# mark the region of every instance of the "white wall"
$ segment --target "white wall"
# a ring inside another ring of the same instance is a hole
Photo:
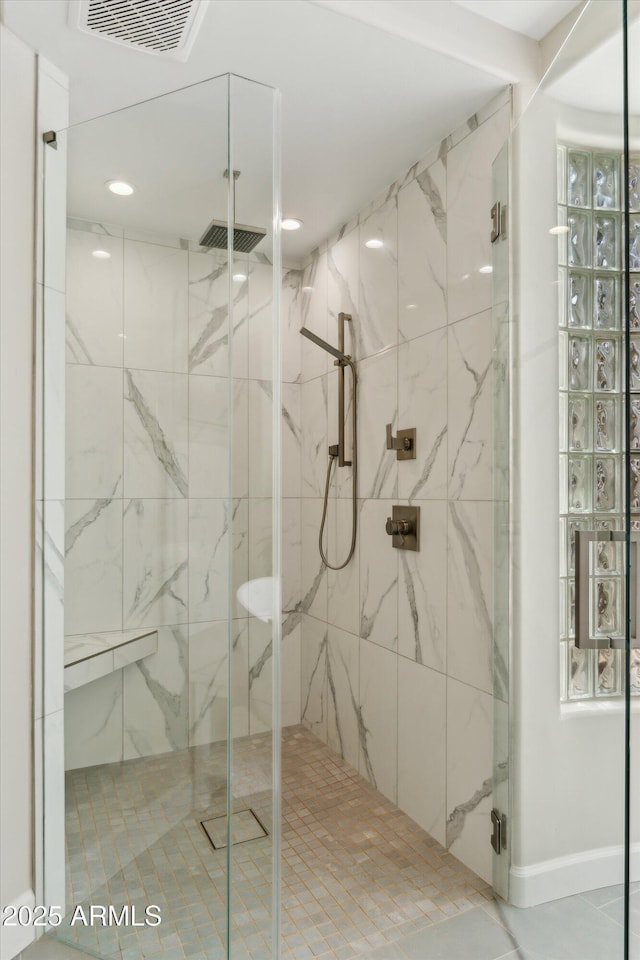
[[[0,206],[2,210],[0,229],[0,434],[2,438],[0,469],[0,729],[2,740],[0,763],[0,892],[0,903],[27,902],[33,895],[33,858],[32,637],[33,579],[32,568],[33,508],[32,481],[32,367],[34,324],[34,280],[36,59],[34,53],[0,25]],[[3,926],[1,957],[12,957],[25,945]],[[31,939],[28,929],[22,936]]]
[[[513,357],[515,402],[512,423],[514,484],[513,545],[514,594],[513,655],[513,800],[511,899],[519,907],[622,881],[623,854],[624,718],[622,701],[561,704],[559,668],[558,417],[559,336],[558,331],[558,241],[547,232],[556,222],[556,141],[621,150],[621,120],[567,108],[540,91],[514,134],[513,182],[515,267]],[[637,704],[633,719],[635,739],[640,731]]]

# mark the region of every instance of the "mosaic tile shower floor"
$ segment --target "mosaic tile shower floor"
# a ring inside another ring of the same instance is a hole
[[[400,940],[492,900],[491,889],[303,727],[292,727],[283,731],[282,957],[288,960],[339,960],[383,954]],[[225,813],[226,751],[223,743],[72,772],[67,775],[68,904],[133,904],[140,919],[149,903],[161,906],[164,920],[159,927],[69,927],[68,920],[59,937],[109,960],[223,960],[225,953],[226,909],[226,850],[213,850],[198,821]],[[233,958],[259,960],[270,957],[269,937],[272,840],[270,836],[233,847]],[[271,832],[271,735],[262,734],[234,742],[235,809],[251,807]]]

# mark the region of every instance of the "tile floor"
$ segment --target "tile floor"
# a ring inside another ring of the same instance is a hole
[[[301,726],[283,732],[282,960],[534,960],[617,960],[622,957],[621,890],[612,888],[522,911],[494,902],[490,888]],[[70,927],[68,915],[58,937],[94,956],[116,960],[225,960],[227,850],[214,850],[200,827],[200,820],[225,814],[226,754],[224,743],[164,755],[74,771],[67,775],[68,904],[134,904],[141,917],[147,904],[159,904],[164,918],[160,927]],[[231,849],[232,960],[267,960],[270,956],[272,835],[235,846]],[[233,754],[235,810],[251,807],[271,833],[270,735],[266,734],[235,741]],[[81,960],[77,951],[45,939],[25,953],[22,960]],[[640,889],[635,891],[637,928],[640,932]],[[640,960],[640,941],[634,939],[632,957]]]

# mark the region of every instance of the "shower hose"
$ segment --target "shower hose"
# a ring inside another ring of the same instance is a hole
[[[352,530],[351,541],[348,555],[343,563],[335,565],[329,562],[324,552],[323,543],[328,503],[328,496],[333,465],[338,455],[330,451],[326,477],[322,517],[319,534],[319,550],[321,558],[326,567],[333,570],[340,570],[347,566],[353,556],[356,542],[357,518],[357,481],[358,477],[357,466],[358,447],[357,440],[357,376],[354,363],[347,357],[346,362],[350,367],[352,375],[353,389],[352,416],[353,448],[352,477]]]

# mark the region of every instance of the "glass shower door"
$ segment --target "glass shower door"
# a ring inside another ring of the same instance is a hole
[[[64,625],[43,610],[45,683],[64,685],[65,759],[45,746],[45,800],[66,779],[66,819],[45,818],[45,876],[62,877],[61,886],[44,890],[46,902],[64,902],[64,863],[46,837],[66,835],[66,907],[56,937],[105,960],[183,955],[200,959],[277,955],[277,817],[279,597],[278,535],[279,393],[278,357],[279,239],[276,90],[238,78],[223,76],[55,133],[55,144],[45,146],[45,265],[66,249],[66,315],[45,303],[42,343],[45,503],[56,467],[56,506],[66,519]],[[66,225],[61,192],[52,175],[67,163]],[[261,577],[270,607],[250,587]],[[56,417],[66,423],[66,434],[52,430]],[[90,923],[92,903],[106,909]]]
[[[494,854],[494,880],[500,911],[518,946],[544,958],[575,955],[588,959],[637,957],[640,945],[629,922],[635,904],[632,883],[640,878],[637,859],[638,824],[633,817],[633,759],[639,715],[636,633],[637,568],[635,538],[640,528],[636,474],[640,344],[634,326],[633,271],[635,215],[633,158],[640,150],[637,103],[625,69],[637,70],[638,4],[589,4],[517,124],[509,143],[509,185],[504,154],[494,163],[495,200],[508,210],[494,243],[494,316],[496,369],[505,373],[496,390],[496,475],[501,483],[506,469],[508,492],[496,509],[495,685],[495,834],[502,827],[499,848]],[[497,668],[508,664],[507,687]]]

